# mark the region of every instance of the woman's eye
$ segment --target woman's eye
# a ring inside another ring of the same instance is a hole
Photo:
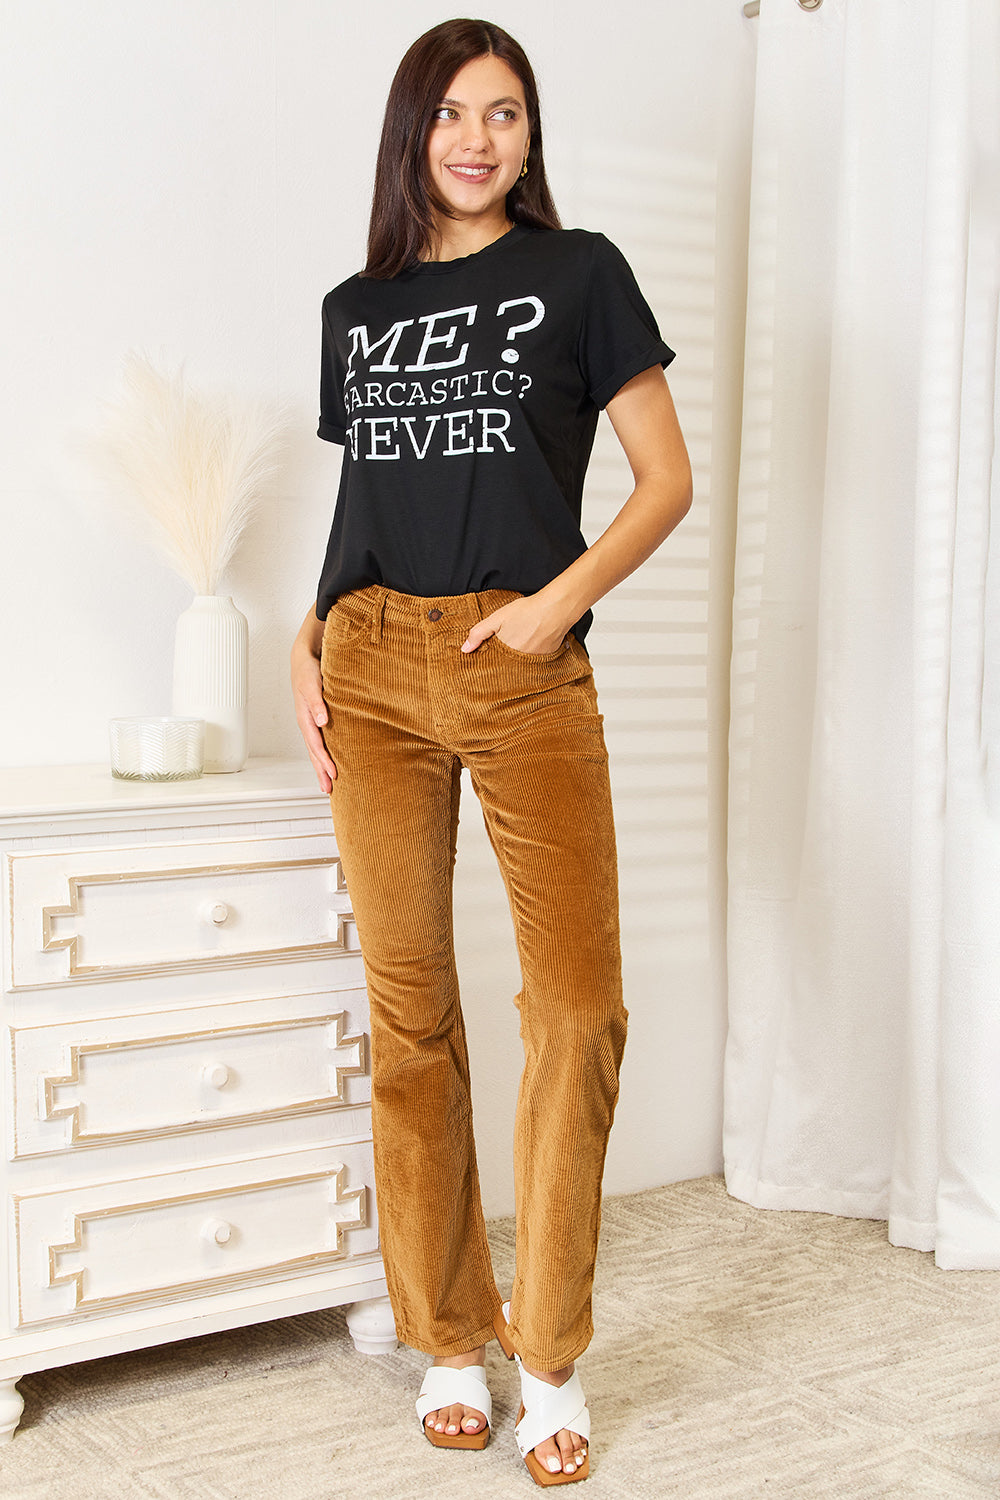
[[[434,112],[433,116],[434,120],[456,120],[460,118],[459,111],[451,106],[439,106]],[[517,120],[517,111],[512,108],[504,108],[494,112],[489,118],[507,123]]]

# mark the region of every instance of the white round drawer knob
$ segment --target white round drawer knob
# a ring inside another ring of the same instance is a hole
[[[209,1219],[202,1228],[201,1235],[204,1240],[220,1246],[226,1245],[230,1241],[232,1234],[232,1226],[221,1219]]]
[[[216,926],[224,926],[230,915],[230,907],[224,902],[210,902],[204,910],[207,920]]]
[[[202,1069],[202,1077],[205,1083],[214,1088],[221,1089],[228,1083],[230,1075],[228,1067],[221,1063],[209,1064]]]

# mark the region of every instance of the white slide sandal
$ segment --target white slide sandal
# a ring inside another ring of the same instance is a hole
[[[416,1404],[416,1409],[422,1430],[433,1445],[446,1448],[483,1449],[489,1441],[492,1410],[491,1396],[487,1386],[485,1366],[475,1365],[459,1369],[447,1366],[432,1366],[427,1369]],[[487,1424],[478,1432],[439,1433],[426,1425],[425,1419],[430,1412],[445,1409],[454,1405],[461,1405],[483,1413]]]

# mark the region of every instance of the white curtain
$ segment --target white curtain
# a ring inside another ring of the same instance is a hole
[[[811,12],[792,0],[761,0],[759,26],[750,225],[749,287],[732,660],[729,937],[730,1030],[726,1061],[725,1161],[730,1193],[755,1205],[887,1219],[892,1243],[934,1252],[941,1267],[1000,1268],[1000,510],[995,456],[1000,246],[1000,9],[994,0],[828,0]]]

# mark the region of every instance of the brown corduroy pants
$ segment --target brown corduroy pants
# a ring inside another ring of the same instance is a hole
[[[505,591],[424,599],[372,586],[342,595],[328,615],[322,649],[327,747],[339,771],[331,797],[335,830],[358,928],[370,998],[375,1176],[384,1266],[400,1339],[434,1356],[463,1352],[489,1340],[499,1301],[485,1232],[474,1144],[467,1051],[453,947],[452,892],[461,768],[467,766],[508,891],[521,965],[520,1022],[525,1058],[515,1121],[516,1273],[511,1309],[511,1338],[527,1363],[537,1369],[560,1369],[581,1354],[592,1336],[591,1292],[600,1218],[601,1183],[628,1017],[622,1003],[615,846],[606,752],[589,659],[574,636],[544,656],[517,652],[493,637],[471,654],[459,650],[471,624],[518,595]]]

